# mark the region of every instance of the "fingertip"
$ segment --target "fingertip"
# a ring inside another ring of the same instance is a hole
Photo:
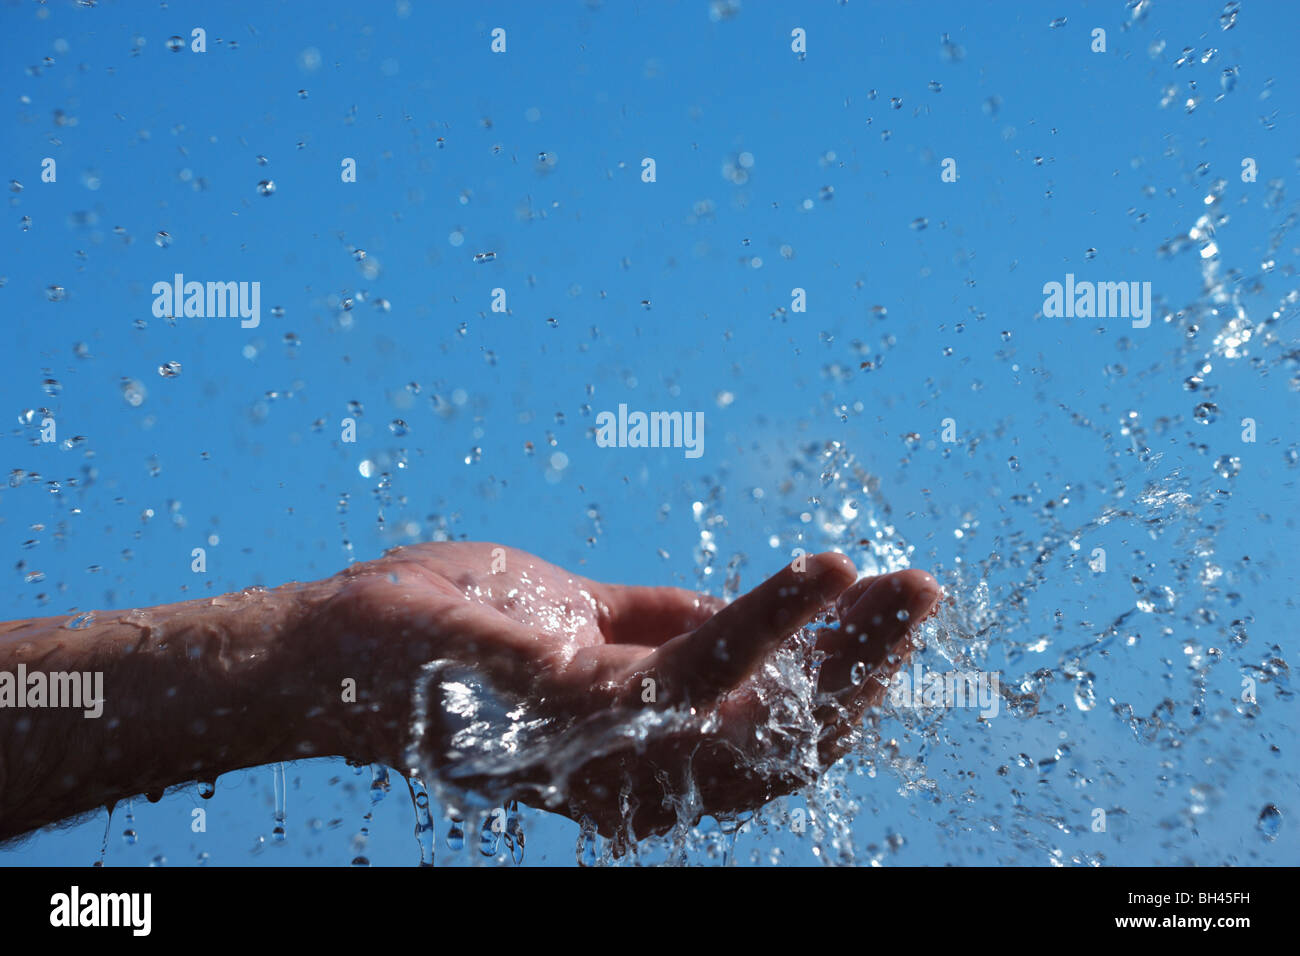
[[[841,594],[857,580],[857,570],[853,561],[846,555],[836,552],[823,552],[808,558],[808,570],[819,592],[828,600]]]
[[[936,579],[926,571],[919,569],[907,569],[899,573],[902,589],[908,593],[908,605],[913,621],[919,621],[930,615],[937,607],[942,597],[942,588]]]
[[[928,573],[919,569],[905,569],[876,578],[857,601],[849,613],[850,617],[870,617],[865,624],[878,624],[881,616],[886,613],[906,612],[906,616],[899,615],[900,619],[916,623],[926,618],[935,610],[942,596],[942,590],[936,579]]]

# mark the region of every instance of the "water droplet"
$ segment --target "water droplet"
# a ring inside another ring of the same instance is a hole
[[[1084,712],[1091,711],[1096,706],[1096,697],[1093,682],[1094,675],[1090,673],[1083,673],[1077,677],[1074,690],[1074,700],[1077,708]]]
[[[1219,411],[1218,407],[1214,403],[1204,402],[1197,405],[1194,410],[1193,414],[1196,421],[1202,424],[1210,424],[1214,422],[1218,419]]]
[[[445,838],[445,842],[449,849],[456,851],[463,849],[465,841],[465,835],[463,821],[456,818],[452,818]]]
[[[146,395],[146,390],[142,383],[134,379],[128,378],[123,378],[121,385],[121,389],[123,397],[127,404],[133,407],[139,407],[145,399]]]
[[[182,50],[185,44],[183,38],[178,35],[173,35],[167,39],[166,44],[167,48],[173,52],[178,52]]]
[[[170,246],[172,242],[172,238],[170,234],[164,231],[159,231],[155,237],[155,244],[160,248],[166,248]]]
[[[1271,803],[1264,806],[1259,815],[1257,822],[1257,828],[1267,841],[1272,842],[1279,835],[1283,820],[1281,812],[1276,805]]]
[[[180,376],[182,368],[180,362],[170,361],[163,364],[158,367],[158,372],[161,377],[168,378],[174,378]]]
[[[257,190],[260,196],[271,196],[276,191],[276,186],[274,180],[262,180],[257,185]]]
[[[1240,473],[1241,464],[1240,459],[1235,456],[1223,455],[1216,459],[1213,466],[1215,472],[1221,477],[1228,479],[1236,477]]]

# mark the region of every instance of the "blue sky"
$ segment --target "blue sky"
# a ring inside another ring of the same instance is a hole
[[[1295,701],[1271,660],[1286,660],[1295,579],[1289,543],[1296,523],[1295,236],[1282,228],[1294,208],[1296,94],[1290,47],[1300,16],[1292,3],[1247,3],[1226,31],[1222,3],[1074,3],[785,4],[749,1],[716,18],[709,3],[411,3],[9,5],[0,96],[9,209],[0,270],[10,329],[2,361],[7,468],[25,473],[0,490],[0,533],[15,561],[3,599],[10,618],[136,606],[326,575],[393,545],[445,535],[506,542],[600,579],[697,586],[695,501],[725,488],[719,564],[734,558],[746,588],[781,565],[792,547],[829,545],[802,515],[820,488],[803,449],[840,441],[873,476],[913,564],[930,568],[967,604],[984,576],[996,624],[980,663],[1017,679],[1044,670],[1039,711],[978,726],[968,713],[898,735],[916,773],[851,774],[858,858],[907,863],[1294,863]],[[370,771],[324,761],[288,767],[288,839],[272,840],[273,773],[265,767],[220,780],[204,836],[188,831],[194,788],[134,806],[137,843],[124,842],[122,807],[108,828],[109,863],[347,864],[369,803]],[[705,453],[595,447],[595,414],[619,407],[705,412]],[[153,317],[151,286],[180,272],[189,279],[261,282],[262,322]],[[1081,279],[1150,282],[1157,306],[1149,329],[1118,319],[1042,317],[1044,283]],[[4,864],[93,861],[106,827],[100,817],[0,853]],[[418,862],[406,789],[379,802],[365,856],[384,865]],[[529,812],[527,862],[573,863],[574,825]],[[813,862],[811,841],[777,827],[741,838],[738,860]],[[1239,356],[1212,341],[1239,306],[1257,332]],[[1242,676],[1263,675],[1257,715],[1234,706]],[[42,408],[50,408],[71,448],[38,443]],[[1275,841],[1262,838],[1255,821],[1269,803],[1287,820]],[[1218,253],[1186,236],[1208,210]],[[1078,670],[1090,672],[1098,706],[1077,706]],[[1139,499],[1146,486],[1188,496],[1180,506]],[[1123,616],[1165,586],[1170,607]],[[166,44],[204,27],[206,53]],[[209,541],[208,574],[190,572],[190,550]],[[1095,806],[1118,822],[1104,835],[1086,828]],[[1097,546],[1109,553],[1104,575],[1080,563]],[[338,442],[339,420],[358,420],[357,444]],[[124,400],[123,379],[144,385],[138,406]],[[1230,480],[1212,467],[1223,455],[1241,463]],[[494,288],[506,289],[509,313],[490,311]],[[792,29],[806,30],[806,56],[791,51]],[[1203,400],[1220,410],[1202,425],[1192,411]],[[57,160],[57,182],[41,182],[43,158]],[[506,29],[506,53],[490,51],[493,28]],[[1241,419],[1257,422],[1258,441],[1241,441]],[[343,159],[356,160],[357,182],[340,181]],[[1121,618],[1113,644],[1095,637]]]

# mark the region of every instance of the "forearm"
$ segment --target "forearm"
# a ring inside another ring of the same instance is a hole
[[[308,664],[304,630],[321,601],[323,584],[249,592],[134,611],[96,613],[88,626],[70,627],[70,616],[0,624],[0,840],[138,793],[153,793],[188,780],[214,780],[223,772],[263,763],[325,754],[341,750],[329,719],[312,722],[313,701],[323,698],[328,657]],[[85,694],[70,702],[74,679]]]

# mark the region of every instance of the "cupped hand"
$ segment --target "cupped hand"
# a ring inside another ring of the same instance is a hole
[[[394,549],[378,560],[352,566],[338,576],[338,587],[313,624],[314,641],[328,640],[360,675],[364,717],[351,722],[352,749],[395,766],[406,766],[413,686],[425,660],[452,661],[473,669],[494,688],[568,728],[592,718],[632,721],[643,708],[671,709],[690,718],[666,733],[614,738],[556,781],[535,764],[509,782],[516,799],[588,821],[603,834],[639,837],[666,830],[686,816],[736,814],[805,785],[842,755],[862,714],[881,700],[890,675],[907,659],[910,629],[935,610],[941,589],[929,574],[911,569],[859,581],[852,561],[838,552],[809,556],[788,565],[730,605],[716,597],[671,587],[623,586],[589,580],[519,550],[489,543],[443,542]],[[822,614],[810,670],[816,683],[812,733],[795,760],[790,740],[772,732],[772,688],[764,689],[758,672],[775,650]],[[429,721],[421,747],[442,765],[457,758],[436,717]]]

